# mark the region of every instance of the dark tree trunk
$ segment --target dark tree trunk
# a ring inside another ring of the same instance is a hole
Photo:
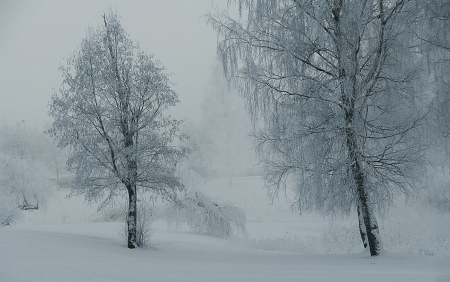
[[[136,186],[129,185],[129,187],[127,187],[129,198],[128,208],[127,225],[128,237],[127,241],[128,245],[128,248],[132,249],[136,247],[137,247],[136,236],[137,217],[136,214],[137,209],[137,205]]]
[[[379,237],[379,233],[378,226],[374,213],[371,202],[369,201],[367,192],[363,189],[366,187],[358,188],[358,197],[361,204],[361,210],[364,223],[367,233],[367,239],[370,250],[371,256],[376,256],[380,255],[381,249],[381,242]]]
[[[361,158],[357,140],[357,136],[353,127],[354,125],[355,104],[358,97],[357,76],[358,71],[357,54],[356,46],[351,44],[351,39],[344,37],[341,31],[341,25],[340,20],[343,1],[334,1],[332,11],[334,23],[336,40],[336,51],[338,55],[338,66],[340,87],[342,108],[344,110],[346,142],[350,167],[349,168],[356,187],[357,199],[361,237],[364,243],[366,241],[363,235],[364,228],[361,222],[363,222],[365,229],[371,256],[376,256],[380,254],[381,247],[378,230],[378,227],[369,197],[365,176],[360,162]]]
[[[132,249],[138,247],[137,238],[137,188],[136,184],[137,176],[137,163],[133,158],[128,155],[127,157],[128,161],[128,178],[126,187],[128,191],[129,196],[128,211],[127,223],[128,227],[128,248]],[[131,137],[126,140],[126,146],[131,147],[133,143]]]
[[[358,216],[359,227],[360,235],[365,249],[367,247],[368,243],[367,236],[367,232],[365,226],[364,219],[362,215],[362,212],[361,205],[358,204],[357,212]]]
[[[367,237],[367,241],[370,251],[371,256],[379,256],[381,249],[381,244],[379,236],[378,226],[366,186],[365,177],[360,164],[357,143],[355,133],[351,127],[347,127],[346,134],[347,132],[347,145],[349,152],[349,156],[351,164],[350,166],[353,178],[355,183],[358,203],[358,209],[359,217],[361,217],[364,224]],[[360,232],[364,229],[360,224]],[[365,240],[363,238],[363,245]],[[360,237],[363,237],[362,233]]]
[[[22,210],[38,210],[39,208],[38,203],[38,201],[35,205],[31,204],[28,203],[26,198],[24,194],[23,197],[23,201],[22,205],[19,205],[19,208]]]

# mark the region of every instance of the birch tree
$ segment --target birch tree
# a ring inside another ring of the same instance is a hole
[[[382,249],[375,212],[388,207],[397,193],[410,194],[414,192],[413,177],[420,167],[423,156],[418,136],[423,114],[421,97],[415,93],[413,86],[419,59],[410,46],[411,31],[409,27],[415,22],[415,7],[411,1],[403,0],[384,1],[316,0],[305,1],[293,0],[231,0],[228,11],[219,11],[209,16],[208,21],[219,34],[218,52],[228,77],[240,87],[256,127],[263,121],[256,138],[261,159],[265,166],[265,184],[274,196],[292,180],[296,194],[293,207],[300,211],[318,210],[324,214],[349,214],[351,210],[357,210],[363,244],[369,247],[371,256],[378,256]],[[239,18],[229,16],[233,2],[238,4]]]
[[[140,50],[138,46],[132,42],[122,28],[117,15],[111,12],[103,16],[104,24],[96,30],[90,30],[80,46],[61,69],[64,80],[62,88],[53,95],[50,104],[50,113],[54,120],[50,133],[57,137],[59,147],[70,147],[70,153],[67,163],[69,170],[75,173],[73,188],[75,194],[84,194],[88,200],[101,200],[105,205],[124,192],[128,195],[128,214],[127,218],[128,240],[128,248],[136,248],[136,219],[138,191],[151,193],[170,200],[183,187],[175,173],[175,166],[186,153],[183,148],[173,146],[174,139],[180,136],[178,127],[180,122],[164,114],[165,110],[175,105],[178,101],[177,95],[170,87],[170,82],[160,63]]]

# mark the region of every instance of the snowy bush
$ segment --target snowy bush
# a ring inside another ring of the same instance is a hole
[[[450,213],[450,175],[442,173],[436,173],[429,183],[427,188],[423,192],[421,196],[421,200],[422,204],[429,208],[434,209],[441,213]]]
[[[50,177],[46,167],[38,161],[28,160],[15,156],[0,153],[0,225],[7,225],[11,224],[19,219],[21,210],[34,210],[44,206],[45,207],[48,201],[53,194],[56,188],[55,184],[49,180]]]
[[[22,215],[21,210],[17,208],[17,205],[8,198],[10,197],[5,197],[3,194],[0,198],[0,226],[5,226],[10,225],[14,223],[20,219]]]
[[[450,256],[450,224],[450,214],[441,214],[432,209],[425,208],[418,203],[408,206],[402,206],[398,208],[392,208],[379,223],[380,233],[383,239],[383,246],[386,251],[406,254]],[[355,253],[363,250],[360,237],[358,231],[358,226],[354,224],[333,224],[325,231],[320,236],[320,246],[316,247],[323,253]]]
[[[122,222],[126,220],[128,210],[126,205],[120,202],[115,202],[115,204],[108,206],[104,207],[94,215],[91,219],[94,222]],[[152,219],[155,220],[163,217],[166,208],[165,204],[156,205],[153,203],[150,204],[151,200],[146,199],[144,200],[140,199],[138,202],[138,206],[143,204],[145,207],[144,209],[146,213],[151,214]]]
[[[363,249],[359,236],[352,228],[342,224],[330,224],[329,228],[320,235],[315,236],[311,235],[306,236],[292,235],[287,233],[282,237],[261,237],[258,239],[235,239],[234,243],[241,246],[257,249],[308,254],[344,254],[362,251]]]
[[[151,206],[147,203],[143,202],[138,202],[136,220],[137,218],[136,233],[136,243],[138,247],[143,248],[147,247],[150,243],[150,240],[153,234],[154,230],[152,226],[154,219]],[[122,209],[125,215],[125,221],[121,228],[120,233],[121,237],[126,241],[128,240],[128,234],[127,215],[128,207],[123,207]]]
[[[176,173],[177,175],[181,180],[185,189],[188,191],[192,191],[196,189],[203,181],[203,179],[188,163],[184,162],[180,162],[177,166],[176,169]]]
[[[235,238],[233,239],[233,243],[237,245],[250,248],[257,249],[272,251],[290,252],[297,253],[315,253],[316,251],[314,248],[315,245],[313,236],[301,237],[298,235],[290,235],[287,233],[282,237],[260,237],[259,239]]]
[[[169,225],[177,227],[182,223],[186,223],[190,226],[192,231],[197,233],[210,235],[224,238],[228,238],[234,234],[246,234],[246,218],[245,213],[242,209],[229,204],[225,205],[222,205],[214,201],[206,195],[200,192],[192,192],[194,193],[189,193],[176,204],[167,210],[166,217]]]
[[[121,204],[116,204],[118,205],[113,205],[106,208],[97,214],[97,216],[92,220],[95,222],[122,222],[126,220],[127,211],[127,207],[125,205]]]
[[[417,204],[399,209],[392,210],[389,216],[385,220],[381,222],[380,228],[383,235],[385,249],[392,252],[421,255],[429,255],[450,256],[450,225],[447,223],[450,222],[450,213],[442,214],[433,209],[426,208]]]
[[[380,232],[383,237],[383,243],[385,251],[407,254],[438,256],[450,256],[450,218],[450,214],[439,214],[432,210],[421,208],[417,205],[392,210],[380,223]],[[282,237],[273,237],[254,239],[238,238],[233,241],[236,245],[251,248],[274,251],[282,251],[309,254],[341,254],[356,253],[364,251],[358,231],[358,226],[353,223],[342,222],[340,223],[333,223],[324,231],[320,235],[303,237],[296,235],[287,234]]]
[[[357,225],[352,222],[354,224],[334,223],[332,222],[326,230],[320,235],[319,240],[320,244],[321,245],[317,246],[321,253],[330,254],[340,254],[353,253],[361,251],[364,249],[362,243],[361,238],[359,234],[359,230]]]

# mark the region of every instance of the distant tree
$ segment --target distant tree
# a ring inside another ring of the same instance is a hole
[[[14,126],[5,124],[1,125],[0,130],[0,152],[22,158],[33,159],[42,159],[43,155],[43,151],[44,143],[42,140],[45,136],[43,132],[39,132],[36,130],[27,127],[24,120],[20,122],[16,122]]]
[[[20,210],[37,210],[41,206],[45,206],[56,188],[55,184],[50,180],[49,173],[46,167],[40,161],[27,160],[16,156],[5,154],[0,154],[0,196],[2,199],[0,202],[0,225],[8,225],[17,220],[20,216]]]
[[[437,150],[436,159],[440,159],[441,164],[445,164],[449,167],[450,145],[450,79],[449,75],[450,69],[450,0],[433,0],[420,2],[425,20],[419,27],[416,34],[421,41],[421,50],[425,53],[427,60],[427,70],[429,77],[429,82],[427,90],[434,95],[431,107],[433,113],[433,129],[437,129],[443,138],[436,138],[436,134],[431,134],[432,140],[437,145]],[[446,154],[442,154],[443,148]]]
[[[105,205],[123,191],[128,194],[128,213],[127,217],[128,239],[128,248],[136,248],[136,229],[137,193],[149,193],[171,200],[183,187],[175,173],[175,165],[186,155],[186,150],[172,144],[175,138],[181,136],[178,127],[180,122],[164,115],[164,111],[178,103],[177,95],[170,87],[170,82],[160,63],[140,50],[138,46],[132,42],[122,28],[117,15],[111,12],[103,16],[104,24],[96,30],[90,30],[77,51],[67,60],[67,67],[61,67],[64,80],[62,89],[53,95],[50,104],[50,113],[54,120],[50,133],[57,138],[59,147],[70,147],[70,153],[67,163],[69,171],[74,172],[73,193],[82,194],[89,200],[101,200]]]
[[[50,167],[55,170],[54,171],[56,174],[56,183],[58,187],[63,187],[64,183],[61,180],[61,172],[62,172],[66,171],[65,167],[65,163],[67,159],[67,150],[61,150],[63,149],[57,147],[56,139],[52,138],[50,138],[47,134],[47,138],[45,139],[46,143],[47,146],[45,147],[47,159],[47,164],[49,160],[51,162],[51,166]]]
[[[423,114],[421,97],[415,92],[414,83],[420,58],[411,44],[412,33],[417,11],[413,1],[404,0],[386,1],[315,0],[311,1],[287,0],[241,0],[229,2],[239,4],[239,20],[222,11],[209,16],[209,22],[220,35],[218,50],[226,73],[241,89],[254,123],[259,126],[260,117],[264,121],[257,138],[260,157],[265,166],[265,180],[269,190],[276,195],[280,189],[285,188],[288,177],[292,177],[296,192],[294,207],[300,211],[317,210],[325,214],[348,213],[354,208],[358,211],[361,237],[364,245],[369,247],[371,256],[379,256],[382,246],[374,211],[388,207],[397,193],[411,194],[414,190],[412,182],[423,158],[422,149],[418,135]]]
[[[450,169],[450,55],[450,0],[431,0],[429,1],[417,1],[421,8],[421,13],[424,20],[417,28],[416,35],[420,40],[420,45],[421,52],[426,56],[426,61],[428,80],[424,92],[429,93],[432,98],[431,103],[429,107],[430,111],[428,118],[429,124],[427,132],[428,142],[432,145],[427,153],[428,159],[431,165],[429,171],[429,183],[426,190],[420,199],[435,210],[442,212],[450,212],[450,180],[448,176]]]
[[[205,129],[210,135],[213,142],[212,151],[213,149],[214,163],[216,167],[225,170],[231,186],[233,175],[237,165],[242,162],[244,150],[243,146],[249,143],[244,141],[246,136],[250,133],[250,127],[245,128],[248,120],[241,100],[237,93],[236,89],[233,89],[227,82],[222,71],[217,64],[213,69],[210,80],[210,84],[206,98],[203,104],[203,125]]]
[[[181,127],[182,131],[190,138],[183,139],[182,145],[189,148],[190,152],[187,161],[185,165],[189,167],[205,180],[211,179],[212,175],[212,159],[211,152],[212,154],[213,141],[209,133],[202,127],[201,123],[195,122],[191,120],[186,120]]]
[[[216,64],[212,69],[207,95],[203,103],[202,121],[200,122],[202,130],[208,134],[210,142],[208,147],[210,152],[211,160],[214,167],[226,172],[230,186],[232,183],[232,179],[235,174],[246,165],[250,167],[253,157],[252,150],[252,144],[250,136],[251,132],[251,126],[249,118],[244,107],[244,102],[238,94],[238,89],[228,83],[220,65]]]
[[[450,52],[450,36],[448,30],[450,23],[450,0],[430,0],[428,1],[422,1],[418,2],[424,20],[418,28],[416,35],[425,43],[431,45],[434,52],[444,53]],[[448,58],[443,61],[448,63]],[[442,61],[433,61],[437,63],[443,62]]]
[[[183,124],[183,130],[190,138],[183,143],[190,149],[189,164],[193,169],[203,177],[207,179],[214,176],[224,176],[228,177],[230,186],[234,176],[238,173],[242,173],[242,169],[247,169],[255,163],[255,155],[252,149],[251,130],[251,124],[244,107],[244,102],[238,94],[238,89],[228,83],[221,67],[219,63],[212,66],[205,98],[202,105],[202,114],[198,122],[189,121]]]
[[[17,122],[15,126],[5,125],[0,126],[0,153],[16,156],[23,159],[38,161],[43,164],[56,175],[57,183],[59,185],[60,172],[64,171],[64,163],[66,159],[65,151],[62,150],[56,147],[55,140],[43,132],[26,126],[25,120],[21,122]]]

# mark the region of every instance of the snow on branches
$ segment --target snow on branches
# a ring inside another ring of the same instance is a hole
[[[246,218],[245,213],[242,209],[229,204],[222,205],[205,194],[201,192],[192,192],[186,194],[177,205],[175,205],[168,209],[166,213],[166,217],[169,225],[177,227],[182,223],[186,223],[190,226],[192,231],[197,233],[210,235],[218,237],[226,238],[230,237],[234,234],[246,234]]]
[[[171,88],[171,83],[161,63],[140,50],[139,46],[131,41],[121,26],[119,16],[111,11],[103,16],[104,22],[98,29],[89,31],[79,48],[61,69],[64,80],[62,88],[54,94],[50,103],[50,113],[54,120],[50,133],[56,137],[59,148],[69,147],[68,170],[75,173],[74,190],[75,194],[84,194],[86,199],[102,201],[109,204],[120,193],[127,193],[129,197],[128,206],[129,248],[136,248],[136,219],[138,191],[154,194],[170,200],[182,186],[175,174],[176,165],[188,151],[178,146],[173,146],[174,141],[182,136],[178,128],[181,122],[166,115],[166,111],[178,103],[178,96]]]

